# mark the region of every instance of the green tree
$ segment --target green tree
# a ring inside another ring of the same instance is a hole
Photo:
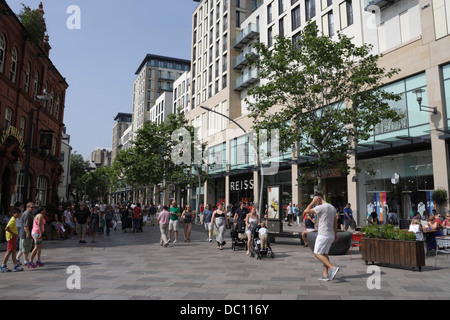
[[[184,186],[198,182],[197,168],[200,172],[202,179],[206,176],[201,170],[201,165],[193,167],[194,144],[192,143],[194,134],[193,127],[189,125],[182,112],[168,115],[168,119],[160,124],[152,122],[146,123],[142,129],[138,131],[137,136],[131,148],[119,152],[114,161],[113,166],[113,178],[115,186],[134,185],[144,185],[149,186],[162,184],[165,180],[166,184],[171,183]],[[189,147],[184,150],[184,154],[178,147],[186,138],[190,139]],[[187,136],[183,134],[180,140],[171,137],[177,137],[176,132],[183,128],[183,133],[189,134]],[[188,156],[184,163],[179,162],[174,160],[182,158]]]
[[[376,125],[383,121],[398,121],[404,116],[389,107],[389,100],[398,101],[400,97],[381,89],[382,82],[399,72],[395,69],[387,71],[377,65],[379,56],[371,54],[372,49],[371,45],[356,46],[351,39],[341,33],[337,34],[338,40],[334,41],[326,36],[320,35],[316,23],[308,23],[301,32],[298,43],[294,43],[289,39],[277,36],[273,50],[262,43],[254,43],[259,59],[248,59],[251,66],[258,69],[261,83],[249,89],[247,101],[253,118],[255,131],[278,129],[280,133],[280,150],[285,151],[294,145],[300,155],[310,157],[304,171],[315,169],[319,191],[323,189],[322,179],[326,170],[341,165],[346,172],[350,169],[346,160],[358,141],[369,139]]]
[[[84,197],[85,191],[85,183],[84,179],[79,179],[87,173],[89,166],[89,162],[83,159],[83,156],[74,152],[71,156],[70,172],[71,180],[71,184],[70,189],[73,197],[75,198],[76,202],[78,202]]]

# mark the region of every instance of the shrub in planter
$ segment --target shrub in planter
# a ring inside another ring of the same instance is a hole
[[[407,231],[394,228],[392,225],[381,225],[383,226],[374,225],[365,227],[365,235],[361,242],[362,259],[366,261],[366,265],[370,261],[393,265],[396,265],[415,268],[418,267],[421,271],[421,267],[425,265],[424,244],[423,241],[415,241],[415,234]]]
[[[448,194],[446,190],[444,189],[437,189],[435,190],[434,190],[432,195],[432,199],[435,204],[440,207],[444,205],[448,202]]]

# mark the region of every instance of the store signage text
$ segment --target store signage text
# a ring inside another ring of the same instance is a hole
[[[246,179],[244,180],[234,181],[230,182],[230,191],[234,191],[249,190],[253,190],[254,183],[253,179]]]

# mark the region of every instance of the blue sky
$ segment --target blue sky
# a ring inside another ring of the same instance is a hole
[[[132,112],[133,83],[135,79],[135,72],[148,53],[190,60],[192,14],[199,3],[189,0],[131,0],[127,1],[95,0],[43,0],[47,29],[51,44],[50,58],[59,71],[66,79],[69,85],[66,95],[64,122],[71,137],[71,145],[74,151],[88,159],[92,150],[97,147],[112,147],[112,131],[115,115],[119,112]],[[42,0],[6,0],[10,7],[17,14],[23,9],[21,2],[35,10]],[[67,13],[68,8],[74,4],[80,9],[80,29],[68,29],[67,24],[73,12]]]

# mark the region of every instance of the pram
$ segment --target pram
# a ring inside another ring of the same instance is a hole
[[[232,247],[233,251],[240,249],[247,249],[247,236],[245,233],[245,227],[246,229],[245,221],[238,221],[234,227],[231,232],[232,243]]]
[[[267,257],[274,258],[275,256],[268,240],[266,248],[262,248],[261,244],[261,240],[259,237],[259,231],[258,233],[259,228],[255,228],[252,232],[252,243],[250,256],[252,257],[256,256],[258,258],[256,259],[261,259],[263,257]]]

